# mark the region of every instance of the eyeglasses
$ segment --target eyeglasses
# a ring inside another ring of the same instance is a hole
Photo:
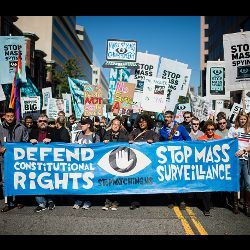
[[[43,123],[41,122],[48,123],[48,121],[46,120],[38,120],[38,123]]]
[[[192,125],[195,125],[193,126],[198,125],[199,125],[199,123],[192,123]]]
[[[220,124],[218,125],[226,124],[226,122],[221,122],[217,124]]]
[[[205,130],[207,131],[214,131],[215,129],[208,128],[208,129]]]

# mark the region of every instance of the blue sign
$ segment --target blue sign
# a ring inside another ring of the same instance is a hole
[[[21,195],[64,195],[82,194],[87,195],[120,194],[143,194],[166,193],[177,193],[223,191],[239,191],[239,181],[238,158],[234,155],[238,148],[238,139],[222,139],[209,142],[202,141],[180,142],[162,142],[150,144],[144,142],[131,144],[125,143],[99,143],[87,145],[60,143],[42,144],[33,145],[29,143],[4,143],[7,150],[4,156],[4,192],[4,196]]]
[[[73,103],[76,119],[80,119],[82,114],[84,113],[84,86],[85,84],[89,84],[88,82],[83,80],[75,79],[68,77],[68,80],[70,89],[72,96]]]
[[[21,80],[22,82],[26,82],[25,60],[26,52],[26,48],[25,37],[23,36],[0,36],[0,83],[3,84],[9,84],[13,82],[14,78],[15,71],[17,66],[18,57],[18,53],[20,50],[22,61],[22,69]]]

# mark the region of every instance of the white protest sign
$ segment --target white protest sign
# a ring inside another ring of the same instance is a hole
[[[248,90],[246,90],[245,93],[245,112],[248,113],[250,112],[250,91]],[[242,100],[241,103],[242,105]]]
[[[46,87],[48,88],[44,88],[42,89],[43,101],[43,106],[42,108],[43,110],[47,109],[48,103],[49,98],[52,98],[52,88],[50,87]]]
[[[231,111],[229,115],[229,119],[231,123],[235,122],[236,117],[240,111],[244,110],[243,109],[242,105],[237,103],[234,103],[233,108],[232,106]]]
[[[175,108],[175,121],[177,121],[179,123],[183,122],[184,118],[183,119],[183,115],[186,111],[190,111],[191,113],[191,107],[190,103],[178,104],[180,103],[178,103]]]
[[[65,103],[65,116],[68,117],[71,115],[72,115],[72,105],[71,98],[71,94],[65,93],[63,93],[62,96]]]
[[[21,106],[22,114],[33,112],[41,111],[40,110],[40,96],[36,96],[32,97],[21,97]]]
[[[58,116],[58,112],[61,111],[65,112],[65,103],[63,99],[61,99],[49,98],[48,101],[47,112],[48,118],[51,118],[56,119]]]
[[[179,94],[180,96],[184,96],[186,97],[187,95],[187,91],[188,93],[189,86],[191,75],[192,70],[191,69],[187,69],[187,72],[184,78],[184,81],[181,86]]]
[[[227,86],[225,84],[225,62],[223,61],[207,61],[206,80],[206,96],[211,99],[214,100],[229,100],[230,98],[230,91],[227,90]]]
[[[193,95],[190,91],[190,98],[191,108],[192,112],[195,117],[199,118],[200,121],[205,121],[207,120],[210,113],[211,113],[212,107],[212,101],[207,98],[208,97],[202,97]]]
[[[225,78],[228,89],[232,91],[241,90],[249,88],[250,82],[250,31],[245,32],[241,32],[228,34],[223,35],[224,56],[225,64]]]
[[[5,96],[1,83],[0,86],[0,101],[2,101],[6,100],[6,96]]]
[[[143,110],[148,111],[157,112],[161,112],[165,110],[166,102],[167,91],[168,85],[168,81],[160,78],[152,77],[145,77],[144,83],[144,87],[142,97],[141,106]]]
[[[158,74],[158,77],[164,79],[168,80],[169,85],[168,86],[166,102],[167,109],[173,111],[178,101],[179,96],[181,87],[186,75],[187,75],[187,69],[188,65],[180,62],[175,61],[165,58],[161,58],[161,61]]]
[[[160,56],[156,55],[139,52],[137,52],[137,57],[136,62],[139,63],[139,68],[135,69],[131,69],[131,74],[129,78],[128,82],[137,84],[136,85],[135,90],[135,94],[133,99],[134,103],[140,103],[141,101],[142,96],[141,94],[143,91],[145,77],[156,77],[159,63]]]
[[[224,111],[224,100],[216,100],[215,107],[215,114],[216,116],[219,112]]]

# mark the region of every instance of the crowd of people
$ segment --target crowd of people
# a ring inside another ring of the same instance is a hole
[[[210,117],[203,125],[198,118],[193,116],[191,112],[188,111],[184,113],[184,120],[181,124],[174,120],[174,113],[171,111],[166,111],[162,116],[163,120],[153,119],[147,114],[143,113],[137,115],[136,119],[132,122],[126,117],[117,116],[109,122],[105,117],[93,117],[93,118],[82,116],[78,122],[73,114],[67,119],[64,112],[60,111],[55,121],[49,121],[47,114],[40,114],[37,121],[33,121],[32,116],[26,116],[23,123],[16,121],[14,110],[8,110],[5,114],[0,129],[0,137],[1,145],[0,149],[1,171],[1,186],[4,185],[3,165],[5,149],[2,142],[29,142],[33,144],[40,142],[44,143],[57,142],[87,144],[103,142],[104,146],[109,143],[116,142],[126,142],[131,143],[142,142],[153,143],[161,141],[180,141],[203,140],[207,141],[225,138],[238,138],[239,150],[235,153],[239,158],[239,163],[240,183],[241,191],[239,196],[237,192],[230,193],[226,192],[205,192],[195,193],[193,197],[198,198],[201,202],[204,215],[209,217],[211,209],[216,198],[223,201],[224,205],[230,207],[235,214],[239,214],[239,202],[243,201],[244,207],[244,212],[249,218],[250,214],[250,172],[248,152],[250,152],[250,118],[246,113],[240,112],[236,118],[235,123],[231,124],[228,120],[224,112],[219,112],[216,117]],[[40,212],[46,209],[53,210],[55,207],[54,196],[34,196],[37,203],[36,212]],[[188,194],[167,194],[168,200],[168,207],[172,208],[177,204],[181,210],[186,209],[187,198]],[[94,202],[93,197],[84,195],[73,196],[73,209],[89,209]],[[13,197],[8,197],[4,206],[0,212],[6,212],[16,207],[20,209],[24,207],[23,196],[18,196],[13,199]],[[119,195],[110,195],[105,197],[103,210],[117,210],[119,205]],[[132,195],[130,209],[135,209],[140,207],[139,195],[136,198],[136,202]],[[71,135],[71,131],[78,131],[74,138]]]

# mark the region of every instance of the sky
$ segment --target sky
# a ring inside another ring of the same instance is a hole
[[[133,40],[137,41],[137,51],[142,52],[146,52],[164,57],[172,60],[176,60],[183,63],[188,64],[188,68],[192,70],[190,85],[195,87],[196,94],[200,81],[200,16],[77,16],[76,22],[84,27],[93,45],[94,55],[97,58],[99,65],[96,66],[102,66],[105,61],[106,55],[106,45],[108,39]],[[108,80],[110,69],[102,68],[104,74],[107,80]]]

